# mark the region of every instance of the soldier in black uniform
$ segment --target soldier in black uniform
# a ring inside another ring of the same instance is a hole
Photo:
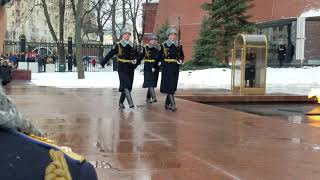
[[[121,109],[125,108],[125,107],[123,103],[126,98],[130,107],[131,108],[135,108],[134,104],[132,100],[131,93],[133,84],[134,76],[134,72],[139,54],[136,47],[130,40],[131,34],[131,30],[128,28],[124,28],[122,31],[122,40],[116,44],[106,56],[103,61],[102,60],[100,64],[103,68],[105,65],[110,59],[111,58],[116,55],[118,59],[118,72],[120,83],[119,92],[121,92],[121,94],[119,102],[119,108]]]
[[[159,51],[158,36],[154,34],[153,34],[149,36],[149,44],[144,47],[140,57],[139,60],[140,62],[143,58],[144,60],[144,79],[143,88],[148,88],[146,102],[151,103],[157,102],[156,94],[155,93],[154,88],[157,87],[159,72],[160,67],[161,63],[159,57]]]
[[[286,46],[284,44],[280,44],[277,51],[279,63],[279,65],[280,69],[283,65],[284,59],[285,61],[286,53]]]
[[[70,152],[70,149],[60,147],[56,145],[50,140],[44,137],[42,133],[29,121],[22,117],[12,102],[4,93],[0,84],[0,167],[1,171],[0,176],[0,180],[47,180],[51,179],[80,180],[96,180],[97,178],[94,167],[90,163],[86,162],[84,158],[74,153]],[[0,43],[2,45],[6,27],[4,1],[0,0]]]
[[[161,49],[160,54],[162,61],[162,65],[161,69],[162,75],[161,83],[160,92],[163,93],[167,94],[166,102],[165,103],[165,109],[176,111],[177,109],[174,97],[174,95],[177,89],[177,87],[179,76],[179,66],[183,63],[184,55],[182,47],[180,44],[177,40],[177,30],[174,28],[169,28],[166,32],[166,34],[168,38],[168,40],[161,45]]]
[[[73,61],[72,56],[70,53],[68,56],[67,54],[68,71],[68,72],[72,72]]]
[[[246,55],[246,59],[245,74],[245,86],[248,87],[254,87],[255,85],[255,81],[256,65],[256,53],[252,50],[254,49],[248,49],[249,53]]]

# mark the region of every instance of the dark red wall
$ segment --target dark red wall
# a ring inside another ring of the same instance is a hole
[[[159,2],[158,9],[155,20],[153,31],[156,32],[157,28],[164,24],[167,19],[171,25],[177,25],[179,15],[181,17],[182,41],[184,46],[184,50],[186,55],[186,60],[190,59],[192,55],[192,51],[194,42],[197,38],[201,23],[202,18],[205,14],[201,7],[202,4],[211,0],[160,0]],[[320,0],[255,0],[254,3],[255,7],[248,12],[253,16],[251,21],[258,22],[270,21],[278,19],[294,17],[298,17],[304,11],[313,8],[320,8]]]

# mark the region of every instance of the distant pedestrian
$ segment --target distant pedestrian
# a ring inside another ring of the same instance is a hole
[[[286,55],[286,46],[284,44],[280,44],[277,51],[279,63],[279,66],[280,68],[283,67],[283,63],[285,59]]]
[[[48,56],[46,55],[47,56],[43,56],[42,61],[43,68],[44,72],[46,72],[46,68]]]
[[[68,62],[68,72],[72,72],[73,62],[72,56],[70,53],[67,57],[67,62],[68,60],[67,64]]]
[[[92,64],[95,69],[97,61],[95,60],[97,59],[93,58],[92,63]]]

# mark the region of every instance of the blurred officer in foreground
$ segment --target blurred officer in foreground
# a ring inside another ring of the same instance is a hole
[[[56,145],[50,140],[44,137],[44,135],[29,121],[23,117],[17,110],[15,106],[9,98],[5,94],[1,86],[0,87],[0,154],[0,167],[1,171],[0,176],[0,180],[96,180],[97,178],[95,170],[93,166],[86,162],[84,158],[72,152],[67,148],[62,148]],[[10,1],[6,0],[0,0],[0,43],[2,46],[6,28],[6,17],[4,5]],[[0,48],[0,53],[2,53],[3,48]]]

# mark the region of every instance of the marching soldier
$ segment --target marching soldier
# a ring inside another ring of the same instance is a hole
[[[149,38],[149,43],[143,49],[143,51],[139,60],[144,59],[144,79],[143,88],[148,88],[146,102],[151,103],[157,102],[156,93],[155,95],[154,87],[157,87],[158,78],[159,74],[159,71],[161,63],[159,59],[159,53],[158,36],[154,34],[151,34]]]
[[[126,98],[127,100],[130,108],[134,108],[135,106],[132,99],[131,94],[133,84],[134,76],[134,71],[136,66],[138,54],[137,50],[133,43],[133,42],[130,41],[131,34],[131,30],[128,28],[124,28],[122,31],[122,40],[116,44],[106,56],[102,62],[100,63],[103,68],[107,62],[115,55],[117,56],[118,60],[118,72],[120,83],[119,92],[121,92],[119,103],[119,107],[120,109],[124,109],[125,107],[123,103]]]
[[[184,55],[182,48],[180,44],[177,39],[177,35],[178,33],[176,29],[174,28],[169,28],[166,32],[166,34],[168,38],[168,40],[162,44],[160,54],[162,61],[162,69],[161,67],[162,76],[161,83],[160,92],[163,93],[167,94],[165,105],[165,109],[173,111],[173,112],[177,110],[176,104],[175,102],[174,95],[177,89],[177,87],[179,76],[179,65],[183,63]]]

